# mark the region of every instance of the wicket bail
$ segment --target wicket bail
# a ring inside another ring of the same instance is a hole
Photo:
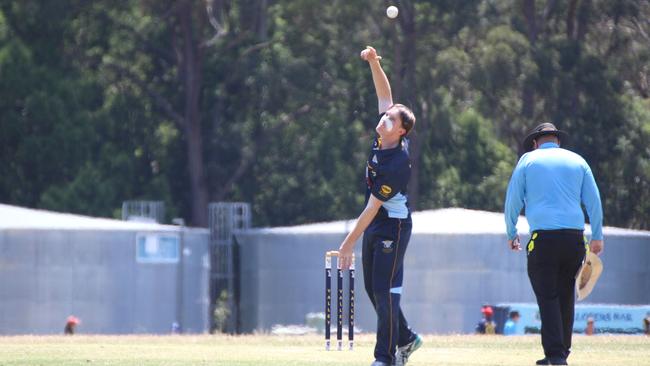
[[[326,279],[325,302],[325,343],[326,350],[330,350],[331,307],[331,283],[332,257],[337,257],[337,349],[342,351],[343,315],[343,303],[344,299],[343,278],[343,274],[338,257],[339,251],[328,251],[325,255],[325,273]],[[355,305],[354,298],[355,259],[353,255],[351,265],[349,269],[349,305],[348,303],[349,317],[348,333],[349,343],[349,350],[353,350],[354,336],[354,307]]]

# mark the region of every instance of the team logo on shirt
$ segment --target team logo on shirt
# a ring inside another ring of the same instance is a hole
[[[383,241],[382,242],[383,246],[382,251],[385,253],[391,253],[393,250],[393,241],[389,240],[385,240]]]
[[[392,188],[386,185],[382,185],[380,188],[380,192],[379,192],[382,196],[386,197],[392,192]]]

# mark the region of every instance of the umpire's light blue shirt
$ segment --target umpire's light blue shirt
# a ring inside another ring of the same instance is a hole
[[[537,149],[523,155],[514,170],[508,187],[505,204],[505,216],[508,240],[514,239],[517,234],[516,223],[524,203],[526,207],[526,216],[531,230],[584,229],[585,219],[580,203],[584,204],[591,223],[592,239],[597,240],[602,240],[602,210],[599,192],[590,167],[582,157],[568,150],[560,148],[558,144],[552,142],[548,142],[543,144]]]

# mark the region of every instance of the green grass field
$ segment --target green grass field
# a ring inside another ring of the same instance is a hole
[[[17,365],[89,365],[150,366],[154,365],[177,366],[202,365],[351,365],[368,365],[372,362],[373,335],[359,335],[355,351],[324,351],[322,338],[318,336],[273,336],[269,335],[229,336],[96,336],[76,335],[71,337],[55,336],[30,336],[0,337],[0,366]],[[456,336],[424,336],[425,345],[412,356],[409,365],[437,365],[441,366],[462,365],[534,365],[534,361],[542,356],[539,336],[519,336],[513,337],[460,335]],[[569,361],[569,365],[623,365],[627,366],[650,365],[650,337],[638,336],[575,336],[573,353]]]

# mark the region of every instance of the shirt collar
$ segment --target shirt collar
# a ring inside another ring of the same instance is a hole
[[[555,148],[559,148],[559,144],[558,144],[554,142],[546,142],[539,146],[540,149]]]
[[[373,149],[377,154],[377,152],[381,155],[389,155],[395,153],[404,149],[404,141],[402,140],[396,147],[388,149],[381,149],[381,138],[377,137],[374,144],[373,145]]]

